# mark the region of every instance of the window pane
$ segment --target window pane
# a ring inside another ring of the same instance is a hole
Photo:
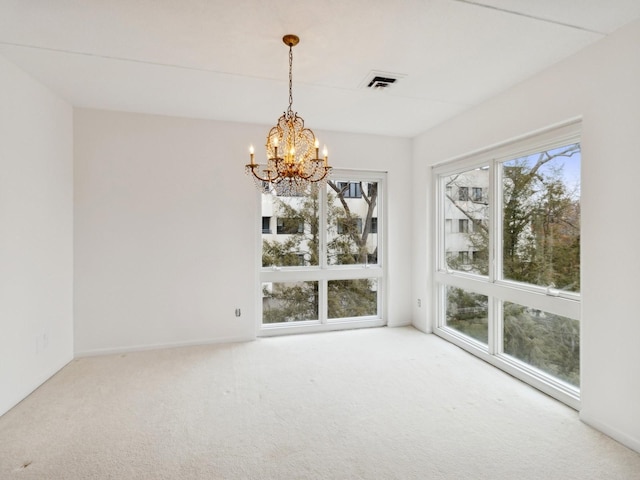
[[[447,286],[446,291],[446,325],[460,332],[485,344],[488,342],[488,297],[484,295],[478,294],[454,287]]]
[[[266,216],[268,217],[263,216],[262,219],[262,233],[265,234],[270,234],[271,232],[270,221],[271,223],[271,217]]]
[[[451,269],[470,272],[483,275],[488,275],[488,233],[489,219],[488,197],[482,193],[488,191],[489,181],[489,167],[484,167],[445,177],[444,220],[445,224],[444,237],[445,256],[447,267]]]
[[[318,231],[319,219],[319,197],[317,188],[311,189],[306,196],[280,196],[273,194],[262,194],[262,266],[317,266],[319,257],[318,249],[319,241]],[[265,218],[276,217],[269,222],[275,225],[276,230],[265,229]]]
[[[512,303],[505,302],[503,307],[504,313],[504,353],[575,386],[579,386],[580,327],[579,321]]]
[[[263,312],[263,323],[275,323],[305,321],[318,319],[318,281],[309,281],[307,282],[266,282],[262,284]]]
[[[328,282],[328,318],[333,319],[351,317],[372,316],[377,315],[377,279],[356,279],[354,280],[334,280]]]
[[[574,144],[502,163],[503,210],[502,215],[503,229],[503,278],[546,287],[550,286],[574,292],[580,292],[580,144]]]
[[[374,182],[352,181],[327,182],[327,198],[328,202],[327,221],[327,261],[329,265],[337,265],[378,263],[378,184]]]

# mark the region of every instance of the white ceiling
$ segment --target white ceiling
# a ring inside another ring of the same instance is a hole
[[[412,137],[527,78],[640,17],[640,0],[191,0],[0,0],[0,53],[75,106],[268,124],[272,124],[288,105],[288,50],[280,38],[289,32],[302,38],[294,49],[293,106],[310,128]],[[372,70],[404,75],[394,86],[384,91],[370,91],[360,87]]]

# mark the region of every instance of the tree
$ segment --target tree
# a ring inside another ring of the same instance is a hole
[[[329,203],[332,215],[343,228],[342,236],[339,235],[333,239],[328,247],[330,257],[335,256],[337,264],[368,263],[369,252],[367,247],[367,243],[372,227],[372,219],[377,206],[378,190],[378,183],[368,183],[366,191],[363,187],[363,183],[358,181],[359,191],[367,206],[367,210],[364,219],[364,223],[361,228],[357,220],[363,220],[352,212],[350,206],[345,197],[349,184],[345,183],[341,186],[329,180],[326,184],[333,189],[340,204],[336,205],[330,196]],[[377,246],[374,252],[377,262]]]
[[[504,308],[504,352],[524,362],[576,386],[579,386],[579,369],[580,347],[579,321],[506,302]]]
[[[502,173],[503,206],[502,213],[502,242],[503,278],[539,285],[579,291],[580,225],[580,206],[577,192],[571,191],[563,178],[563,168],[561,160],[580,153],[579,145],[575,144],[559,149],[543,152],[534,157],[524,157],[504,163]],[[477,182],[478,172],[473,171],[473,176],[463,173],[448,177],[446,196],[452,206],[472,223],[473,227],[466,236],[468,247],[473,253],[469,263],[472,271],[484,275],[488,274],[488,248],[489,244],[488,205],[486,198],[474,198],[456,199],[453,195],[454,189],[467,189],[472,177]],[[448,267],[460,270],[461,262],[455,257],[448,257]]]
[[[505,278],[545,286],[552,286],[579,292],[580,265],[579,234],[579,201],[569,189],[562,177],[563,166],[557,164],[544,169],[550,162],[569,157],[579,153],[579,145],[575,144],[555,151],[540,153],[533,163],[526,157],[506,163],[503,170],[503,273]]]

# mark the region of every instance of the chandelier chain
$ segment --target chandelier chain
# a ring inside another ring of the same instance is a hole
[[[292,104],[293,100],[292,91],[292,75],[293,53],[293,46],[290,45],[289,48],[289,101],[288,112],[292,112]]]

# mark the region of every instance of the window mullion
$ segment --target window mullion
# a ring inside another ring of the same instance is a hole
[[[319,232],[319,265],[321,270],[326,270],[328,266],[327,239],[327,232],[328,226],[327,222],[328,202],[327,186],[319,185],[319,220],[318,224]],[[319,283],[319,319],[321,324],[326,324],[328,320],[327,316],[328,306],[328,280],[322,279]]]
[[[501,245],[500,211],[502,202],[502,192],[500,186],[501,182],[498,165],[494,158],[490,162],[489,189],[489,258],[488,281],[493,284],[499,276],[502,267],[500,251]],[[500,315],[501,315],[500,301],[493,295],[489,295],[488,322],[488,354],[495,355],[501,351],[502,340],[501,323]]]
[[[497,161],[492,160],[490,167],[489,186],[491,193],[489,215],[489,228],[490,232],[489,239],[489,251],[490,259],[489,280],[492,284],[501,277],[500,273],[502,270],[502,257],[500,253],[502,250],[501,214],[502,204],[501,176]]]

